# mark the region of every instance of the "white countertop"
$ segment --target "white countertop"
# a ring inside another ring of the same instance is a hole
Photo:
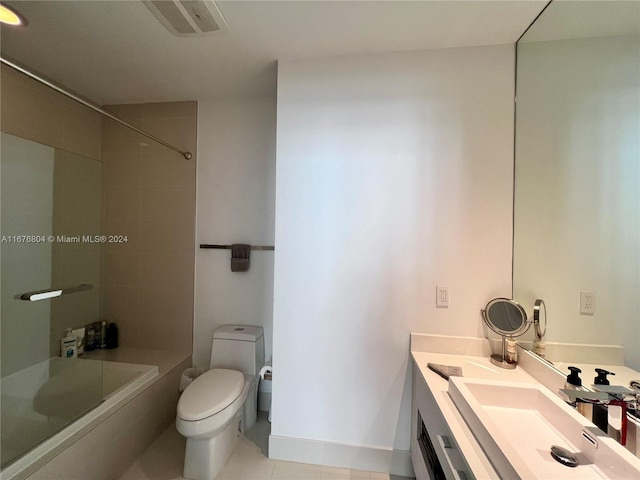
[[[448,391],[449,382],[428,368],[426,364],[431,363],[460,366],[464,377],[491,380],[500,380],[538,384],[540,383],[519,366],[512,370],[502,369],[493,365],[488,357],[411,351],[415,366],[423,376],[437,403],[470,469],[477,479],[495,479],[499,477],[458,410],[449,396]]]

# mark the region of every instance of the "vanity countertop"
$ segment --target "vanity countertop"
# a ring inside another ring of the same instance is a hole
[[[539,382],[519,366],[512,370],[502,369],[493,365],[488,357],[412,351],[412,356],[415,366],[423,377],[446,421],[470,469],[477,479],[499,478],[497,474],[460,413],[454,404],[448,393],[449,382],[428,368],[426,364],[431,363],[460,366],[464,377],[488,380],[500,380],[538,384]]]

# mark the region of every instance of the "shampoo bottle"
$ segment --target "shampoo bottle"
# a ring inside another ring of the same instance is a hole
[[[77,358],[77,337],[73,333],[72,328],[67,328],[65,332],[65,336],[61,340],[61,356],[65,358]]]

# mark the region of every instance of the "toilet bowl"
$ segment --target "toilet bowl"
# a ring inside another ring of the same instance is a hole
[[[264,342],[261,328],[236,325],[229,325],[216,330],[212,348],[211,369],[198,377],[185,389],[178,402],[176,420],[176,427],[179,433],[187,438],[183,478],[195,480],[212,480],[221,470],[233,451],[239,437],[245,429],[251,428],[255,422],[257,413],[258,377],[257,372],[264,360]]]

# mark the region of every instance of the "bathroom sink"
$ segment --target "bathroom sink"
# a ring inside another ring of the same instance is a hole
[[[451,398],[497,471],[501,478],[581,479],[619,479],[640,478],[640,460],[612,439],[602,433],[590,422],[542,385],[494,380],[489,381],[462,377],[451,377],[448,390]],[[573,468],[561,464],[551,457],[550,448],[554,444],[571,451],[578,457],[579,465]]]

